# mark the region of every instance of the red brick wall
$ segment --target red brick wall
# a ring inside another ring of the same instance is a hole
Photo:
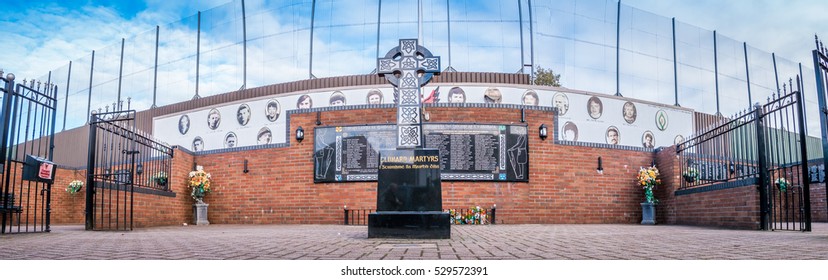
[[[755,185],[682,195],[674,195],[680,186],[679,162],[676,157],[675,146],[661,150],[657,155],[657,165],[663,177],[663,184],[655,193],[660,200],[660,203],[657,207],[658,221],[664,223],[709,226],[746,229],[760,229],[760,219],[759,194]]]
[[[574,146],[555,145],[550,138],[544,141],[537,137],[536,128],[542,123],[553,126],[553,112],[526,110],[526,118],[530,131],[530,183],[482,182],[442,182],[443,208],[490,207],[496,203],[498,223],[639,223],[641,218],[640,203],[643,199],[643,191],[635,185],[634,179],[640,166],[650,165],[654,153]],[[349,209],[374,209],[376,205],[376,182],[314,184],[312,158],[316,113],[291,115],[291,128],[302,126],[306,131],[305,140],[301,144],[292,139],[291,147],[227,153],[198,156],[195,161],[213,175],[214,191],[205,200],[210,206],[210,223],[342,223],[342,206],[347,205]],[[521,110],[511,109],[471,108],[440,108],[432,107],[427,109],[433,122],[519,123]],[[356,110],[324,112],[320,116],[323,126],[351,125],[394,122],[396,110],[392,109]],[[604,175],[598,175],[596,171],[598,156],[603,157]],[[243,173],[243,161],[248,160],[249,173]]]
[[[186,183],[188,174],[192,167],[193,155],[175,148],[169,184],[171,189],[175,196],[173,197],[135,192],[133,197],[134,201],[133,222],[134,227],[142,227],[168,225],[179,225],[183,223],[192,223],[192,200],[189,196]],[[84,224],[85,199],[86,185],[81,192],[71,195],[64,190],[72,180],[81,180],[86,184],[86,170],[70,170],[58,168],[52,192],[52,209],[51,224]]]
[[[810,184],[811,204],[812,222],[828,222],[828,204],[826,204],[826,194],[825,183],[817,183],[815,184]]]

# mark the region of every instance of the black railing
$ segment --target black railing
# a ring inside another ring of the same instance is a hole
[[[683,143],[678,144],[676,151],[679,156],[681,174],[683,178],[680,189],[676,194],[687,194],[695,192],[753,185],[759,185],[761,225],[764,230],[797,230],[810,231],[810,219],[809,184],[815,171],[808,169],[807,160],[806,134],[799,79],[795,85],[790,79],[789,84],[783,85],[781,92],[770,97],[765,105],[756,104],[751,110],[747,110],[729,118],[721,117],[720,122],[709,129]]]
[[[496,207],[490,208],[478,208],[463,209],[445,209],[442,211],[451,214],[451,224],[496,224]],[[368,215],[377,211],[374,209],[351,209],[345,208],[343,211],[344,216],[343,225],[368,225]]]

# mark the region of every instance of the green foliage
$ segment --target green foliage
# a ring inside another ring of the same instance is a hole
[[[552,69],[545,69],[539,65],[538,66],[535,71],[534,75],[535,77],[534,84],[539,85],[545,85],[549,86],[560,87],[560,74],[555,74]]]

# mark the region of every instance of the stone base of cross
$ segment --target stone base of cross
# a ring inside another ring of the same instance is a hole
[[[424,146],[421,116],[422,107],[421,96],[421,88],[429,82],[434,74],[440,74],[440,56],[433,56],[429,50],[419,45],[417,39],[399,39],[399,46],[392,49],[383,58],[378,58],[377,73],[387,79],[399,92],[397,119],[397,148],[420,148]]]

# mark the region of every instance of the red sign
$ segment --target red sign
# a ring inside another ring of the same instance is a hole
[[[39,178],[47,180],[51,180],[53,178],[52,175],[54,167],[53,164],[47,163],[41,163],[38,176]]]

